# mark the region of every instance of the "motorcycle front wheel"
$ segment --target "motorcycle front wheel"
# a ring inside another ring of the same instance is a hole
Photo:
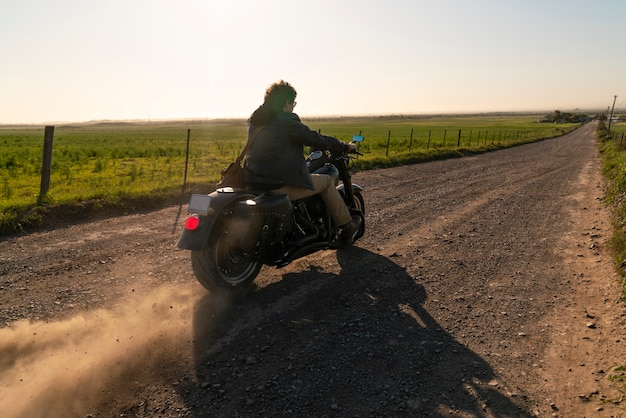
[[[365,203],[362,194],[358,191],[353,192],[354,200],[354,209],[358,210],[362,216],[362,220],[360,228],[358,232],[355,237],[355,240],[363,236],[365,231],[365,221],[364,217],[365,213]]]
[[[244,289],[252,283],[258,274],[262,266],[259,261],[245,256],[243,252],[234,245],[235,241],[225,226],[215,233],[215,238],[209,240],[201,250],[195,250],[191,252],[191,263],[194,274],[201,285],[210,291]]]

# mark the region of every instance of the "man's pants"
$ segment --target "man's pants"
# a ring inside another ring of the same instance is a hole
[[[330,176],[323,174],[310,174],[315,190],[311,190],[299,187],[287,185],[277,189],[272,190],[273,193],[286,194],[291,201],[298,200],[316,194],[320,194],[326,205],[333,219],[337,225],[344,225],[351,221],[351,215],[339,192],[334,185]]]

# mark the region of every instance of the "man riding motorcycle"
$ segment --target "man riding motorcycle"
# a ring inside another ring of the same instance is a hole
[[[296,91],[289,83],[282,81],[271,85],[266,91],[263,104],[253,112],[249,120],[249,138],[257,130],[255,138],[246,155],[244,165],[245,183],[253,189],[270,191],[277,194],[286,194],[292,201],[316,194],[320,194],[336,224],[340,225],[342,245],[348,245],[352,243],[361,225],[361,216],[351,216],[349,210],[335,186],[330,176],[323,174],[310,174],[304,159],[304,145],[309,146],[315,149],[336,152],[355,149],[354,144],[347,144],[333,137],[322,135],[305,126],[294,112]]]

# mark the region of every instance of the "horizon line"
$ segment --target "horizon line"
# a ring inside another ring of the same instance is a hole
[[[0,127],[21,126],[19,127],[37,126],[62,125],[85,125],[111,123],[136,123],[191,122],[228,121],[248,120],[248,117],[238,116],[225,116],[223,117],[192,117],[170,118],[138,118],[116,119],[106,118],[81,121],[60,121],[28,122],[6,123],[0,122]],[[556,110],[520,110],[498,111],[467,111],[445,112],[419,113],[383,113],[361,114],[329,115],[320,114],[301,117],[303,119],[331,119],[354,118],[404,118],[427,117],[460,116],[485,115],[529,115],[550,113],[556,111],[564,111]],[[591,108],[583,109],[577,108],[565,113],[603,113],[605,109],[597,109]],[[626,112],[626,109],[615,109],[613,113]]]

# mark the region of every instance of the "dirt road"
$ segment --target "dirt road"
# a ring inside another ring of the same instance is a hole
[[[613,366],[626,363],[624,314],[606,245],[611,229],[602,200],[603,188],[592,123],[566,136],[489,154],[357,174],[353,180],[365,188],[367,233],[354,249],[317,253],[281,269],[264,268],[257,280],[258,287],[244,299],[208,294],[193,278],[188,253],[174,247],[183,217],[176,206],[153,212],[73,224],[0,241],[0,409],[3,417],[198,417],[202,416],[377,417],[387,416],[482,417],[609,417],[625,415],[622,408],[608,401],[621,397],[607,378]]]

